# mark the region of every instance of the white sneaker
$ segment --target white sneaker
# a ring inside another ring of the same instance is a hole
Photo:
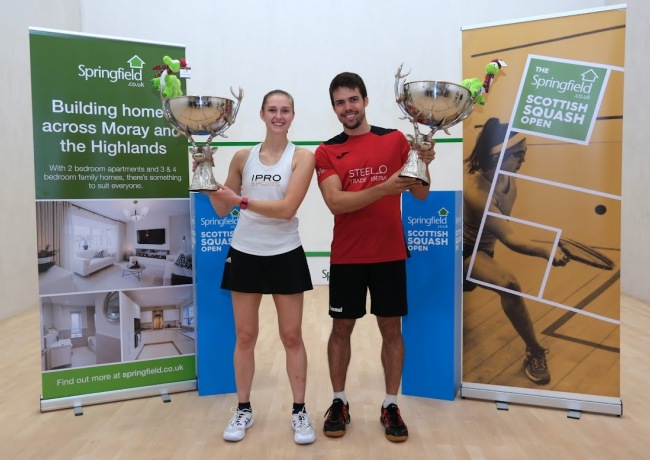
[[[303,408],[298,414],[292,414],[292,425],[294,432],[294,441],[298,444],[308,444],[312,443],[316,440],[316,436],[312,426],[312,423]]]
[[[239,441],[244,438],[247,429],[253,425],[253,416],[251,411],[247,409],[241,410],[237,408],[232,408],[231,410],[234,414],[224,431],[223,438],[227,441]]]

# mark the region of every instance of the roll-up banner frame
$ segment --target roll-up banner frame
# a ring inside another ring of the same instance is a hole
[[[501,67],[482,105],[464,123],[464,193],[463,368],[460,392],[462,397],[492,400],[503,405],[518,403],[566,409],[576,419],[583,412],[621,415],[620,384],[620,309],[621,185],[623,118],[623,75],[626,8],[622,5],[518,21],[463,28],[463,78],[483,77],[486,65],[496,58],[507,65]]]
[[[79,415],[84,405],[157,395],[167,398],[170,393],[196,389],[194,296],[187,140],[174,134],[163,118],[160,93],[151,84],[165,55],[177,60],[185,57],[185,46],[36,28],[29,28],[30,44],[39,279],[42,394],[40,400],[41,412],[72,407]]]

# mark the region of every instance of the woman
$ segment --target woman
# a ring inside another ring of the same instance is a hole
[[[546,357],[548,350],[542,346],[538,339],[523,296],[518,293],[522,290],[514,270],[494,257],[496,243],[500,242],[512,251],[552,261],[554,266],[564,266],[569,261],[561,249],[552,254],[549,247],[517,233],[512,222],[505,218],[497,218],[497,216],[510,216],[517,197],[517,181],[515,176],[499,172],[517,173],[525,161],[528,143],[522,133],[512,131],[507,140],[508,125],[502,123],[496,118],[491,118],[486,121],[471,154],[466,160],[463,195],[463,253],[465,278],[469,271],[475,246],[477,246],[471,273],[473,279],[482,281],[499,289],[492,288],[500,297],[502,309],[510,322],[526,346],[523,368],[526,376],[534,383],[540,385],[548,384],[551,379]],[[478,285],[466,279],[463,285],[463,291],[473,291]],[[488,209],[493,217],[486,219],[481,234],[481,225],[489,197]],[[496,169],[503,149],[503,157],[499,171]]]
[[[308,444],[315,441],[315,434],[305,410],[305,397],[307,358],[301,330],[304,291],[313,289],[304,251],[299,237],[296,213],[307,192],[314,169],[314,155],[308,150],[297,147],[288,140],[288,132],[294,117],[294,101],[290,94],[281,90],[274,90],[265,95],[259,116],[266,125],[266,136],[262,143],[250,148],[237,151],[230,164],[226,182],[214,191],[206,191],[217,214],[224,217],[234,206],[239,206],[241,210],[226,261],[221,287],[231,291],[236,333],[234,367],[239,405],[224,431],[224,439],[228,441],[240,441],[253,423],[250,396],[255,367],[254,351],[259,329],[259,307],[263,294],[272,294],[277,311],[280,337],[286,352],[286,367],[293,396],[292,423],[295,443]]]

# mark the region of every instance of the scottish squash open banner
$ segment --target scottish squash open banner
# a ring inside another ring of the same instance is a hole
[[[184,46],[30,28],[35,184],[41,329],[42,385],[41,410],[50,410],[122,399],[196,389],[195,324],[191,261],[191,236],[187,142],[184,137],[177,137],[163,119],[160,95],[150,83],[165,55],[176,59],[185,58]]]
[[[461,396],[507,403],[521,403],[568,409],[574,418],[584,411],[620,415],[620,248],[625,8],[620,6],[569,13],[561,16],[532,18],[513,23],[463,28],[463,73],[468,77],[483,75],[486,63],[495,57],[505,62],[488,94],[487,102],[464,121],[464,188],[463,364]]]

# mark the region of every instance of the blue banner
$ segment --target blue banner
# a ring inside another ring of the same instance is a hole
[[[403,374],[402,393],[408,395],[450,400],[454,399],[460,387],[461,371],[461,288],[462,270],[461,191],[445,191],[441,192],[431,192],[425,201],[417,200],[409,194],[404,195],[402,201],[402,217],[405,230],[406,243],[411,256],[407,261],[407,276],[409,313],[403,320],[402,326],[406,352]]]
[[[218,218],[206,194],[192,193],[192,199],[195,263],[195,290],[197,325],[197,358],[198,392],[200,396],[236,392],[233,362],[233,356],[235,341],[235,332],[231,296],[229,291],[220,288],[224,265],[234,230],[238,221],[239,209],[235,208],[226,217]]]

